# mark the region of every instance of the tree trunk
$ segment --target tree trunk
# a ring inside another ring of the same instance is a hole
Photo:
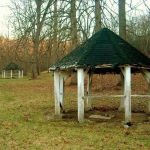
[[[41,9],[42,7],[43,1],[39,0],[35,0],[37,8],[36,9],[36,19],[35,17],[36,21],[35,26],[34,25],[33,40],[32,38],[34,45],[34,51],[33,60],[31,76],[33,78],[37,78],[37,74],[40,75],[40,59],[38,55],[39,53],[39,48],[38,48],[40,44],[41,41],[40,38],[41,31],[45,20],[46,15],[51,3],[52,3],[52,0],[49,0],[47,6],[46,5],[45,9],[43,13],[41,13]]]
[[[71,0],[71,36],[72,40],[71,38],[72,44],[72,50],[74,50],[77,46],[77,25],[76,12],[76,8],[75,3],[76,5],[76,0]]]
[[[119,5],[119,36],[123,38],[125,41],[126,37],[126,19],[125,4],[125,0],[120,0],[118,1]],[[121,79],[120,81],[121,77],[120,76],[122,75],[119,75],[118,80],[119,80],[117,84],[120,85],[121,85]]]
[[[100,1],[99,0],[95,0],[95,32],[98,32],[101,28],[101,8]]]
[[[126,19],[125,4],[125,0],[119,0],[119,35],[124,39],[126,39]]]
[[[101,8],[100,1],[99,0],[95,0],[95,33],[99,31],[101,28]],[[103,90],[103,76],[104,75],[100,74],[98,76],[97,88],[101,90],[102,88]]]
[[[76,0],[71,0],[71,36],[72,46],[72,50],[74,50],[77,46],[77,42],[78,44],[77,39],[77,23],[76,14],[76,10],[75,3],[76,5]],[[77,84],[77,74],[75,73],[71,75],[71,83],[69,84]]]
[[[37,78],[36,69],[36,64],[37,63],[33,62],[31,64],[31,79],[33,79]]]
[[[53,44],[53,49],[52,53],[53,51],[52,58],[53,56],[52,61],[53,64],[57,62],[58,60],[59,62],[59,58],[58,45],[58,37],[57,39],[58,31],[58,19],[57,4],[57,0],[55,0],[54,5],[54,23],[53,21],[54,29]]]

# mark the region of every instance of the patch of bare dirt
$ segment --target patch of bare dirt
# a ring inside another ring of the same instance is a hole
[[[85,118],[88,119],[91,114],[108,115],[114,115],[115,117],[108,121],[120,122],[124,120],[124,115],[125,117],[124,111],[118,111],[118,108],[120,104],[120,98],[112,98],[107,99],[101,98],[100,99],[92,100],[92,110],[88,111],[85,111]],[[93,78],[92,91],[93,95],[112,94],[122,94],[123,92],[121,89],[121,85],[119,82],[119,75],[109,74],[105,74],[107,75],[98,76],[100,75],[94,75]],[[146,114],[147,111],[147,107],[149,98],[141,98],[135,97],[137,98],[132,97],[132,123],[137,123],[147,121],[149,116],[150,115]],[[70,97],[71,93],[76,93],[77,91],[77,86],[75,85],[69,85],[70,81],[70,79],[66,82],[67,90],[69,94],[65,94],[68,96],[69,102],[68,111],[63,114],[63,119],[68,120],[66,119],[77,120],[77,95],[71,96]],[[132,83],[131,85],[132,89],[131,93],[134,94],[141,95],[145,94],[149,94],[148,87],[148,83],[140,73],[131,76]],[[107,120],[97,119],[93,119],[97,122],[105,121]],[[86,88],[87,82],[85,78],[85,93],[86,93],[87,86]]]

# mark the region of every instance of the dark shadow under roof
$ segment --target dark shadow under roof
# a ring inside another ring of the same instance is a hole
[[[12,62],[6,66],[3,70],[22,70],[22,68],[18,65],[13,62]]]
[[[58,69],[63,70],[73,68],[94,68],[98,66],[106,65],[107,67],[110,66],[110,68],[114,68],[116,66],[127,65],[131,65],[137,67],[146,67],[150,68],[150,59],[140,51],[124,40],[119,36],[110,30],[106,28],[104,28],[95,34],[85,42],[79,46],[74,50],[52,66],[51,65],[50,70],[54,70]]]

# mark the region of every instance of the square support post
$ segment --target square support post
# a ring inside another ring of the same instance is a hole
[[[58,71],[54,71],[54,91],[55,105],[55,115],[59,116],[60,114],[60,100],[59,102],[60,97],[59,92],[60,94],[59,80],[60,80],[59,77],[59,72]]]
[[[4,72],[3,77],[6,78],[6,70],[4,70],[3,74]]]
[[[78,87],[77,85],[78,89],[78,121],[81,123],[85,122],[84,121],[84,101],[82,97],[84,96],[84,69],[77,69],[77,76],[78,80],[77,78],[78,83]]]
[[[10,76],[12,80],[13,73],[12,69],[10,72]]]
[[[147,80],[148,84],[148,89],[150,95],[150,72],[149,71],[145,69],[141,69],[141,72],[145,79]],[[150,98],[148,101],[148,109],[147,113],[150,114]]]
[[[63,72],[59,71],[54,71],[54,89],[55,105],[55,114],[53,115],[54,119],[58,119],[62,118],[62,115],[60,111],[60,107],[61,105],[64,113],[64,85],[65,79],[69,76],[72,71],[67,71]]]
[[[23,78],[23,70],[21,71],[22,73],[21,74],[21,78]]]
[[[18,71],[18,78],[20,79],[21,74],[20,76],[21,73],[19,69]]]
[[[88,75],[88,79],[87,90],[87,94],[91,96],[92,92],[92,79],[93,73],[89,73]],[[88,96],[86,106],[86,110],[91,110],[91,98],[89,97]]]
[[[5,70],[2,70],[2,78],[5,78]]]
[[[60,92],[59,99],[61,100],[59,100],[61,104],[63,110],[64,106],[64,78],[61,74],[60,76],[60,86],[59,84],[60,88]]]
[[[125,97],[124,101],[125,113],[125,122],[126,124],[131,123],[131,67],[129,66],[125,66],[124,69],[124,93]]]
[[[64,105],[64,98],[65,84],[65,80],[71,75],[72,71],[73,70],[68,70],[70,71],[60,71],[59,74],[59,86],[60,90],[59,93],[60,91],[59,96],[60,94],[59,99],[60,103],[62,107],[63,112],[65,112]]]
[[[123,94],[124,90],[124,76],[122,72],[120,72],[120,76],[121,88],[121,96]],[[120,105],[118,109],[120,111],[124,109],[124,97],[121,97],[120,101]]]

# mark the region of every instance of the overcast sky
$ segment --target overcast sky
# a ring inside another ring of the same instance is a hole
[[[6,6],[10,4],[10,0],[0,0],[0,35],[7,36],[8,34],[8,19],[7,17],[9,16],[10,12],[8,7]],[[143,10],[144,8],[143,0],[126,0],[126,1],[129,5],[130,7],[130,4],[133,6],[138,6],[140,5],[139,9]],[[144,0],[146,1],[146,5],[150,8],[150,0]],[[128,9],[126,6],[126,10]],[[131,3],[129,2],[133,2]]]
[[[10,1],[11,0],[0,0],[0,35],[4,35],[5,36],[7,34],[8,30],[7,23],[8,25],[8,18],[7,17],[9,16],[10,12],[9,8],[6,6],[9,5]]]

